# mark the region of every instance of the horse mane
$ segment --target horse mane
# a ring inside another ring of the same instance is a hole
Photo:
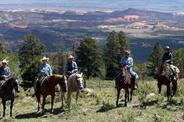
[[[11,78],[7,80],[2,84],[2,88],[5,89],[9,83],[10,84],[12,82],[13,78]],[[13,84],[11,84],[12,86],[13,88]]]

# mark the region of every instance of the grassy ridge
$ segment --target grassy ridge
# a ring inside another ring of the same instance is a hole
[[[72,108],[70,112],[66,109],[65,113],[60,110],[61,103],[58,95],[55,104],[55,111],[53,115],[48,112],[42,116],[36,115],[37,106],[36,99],[25,95],[26,94],[22,91],[16,99],[15,104],[14,113],[13,111],[14,117],[9,119],[9,105],[7,111],[7,117],[0,120],[3,122],[13,121],[24,122],[38,122],[42,121],[44,122],[48,122],[52,121],[57,122],[65,121],[70,122],[133,122],[131,121],[140,122],[160,122],[158,121],[167,122],[172,121],[180,122],[184,121],[184,80],[180,80],[179,84],[179,88],[177,94],[171,101],[167,101],[166,97],[164,97],[165,92],[166,88],[163,87],[161,95],[158,95],[157,92],[156,81],[139,81],[139,90],[134,92],[133,102],[129,103],[127,108],[124,107],[124,94],[123,89],[121,93],[120,106],[117,108],[115,107],[116,93],[115,89],[113,87],[113,81],[109,81],[96,79],[92,79],[87,81],[88,87],[93,89],[95,93],[91,95],[87,95],[81,94],[81,97],[79,99],[78,104],[75,104],[74,98],[72,101]],[[50,111],[50,99],[48,98],[46,108]],[[156,95],[150,98],[146,96],[151,93],[155,93]]]

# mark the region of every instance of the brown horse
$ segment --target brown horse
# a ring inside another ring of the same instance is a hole
[[[40,109],[40,99],[42,94],[43,98],[42,107],[42,112],[44,111],[44,107],[46,103],[46,97],[49,95],[51,95],[51,112],[55,111],[54,110],[53,108],[55,96],[55,88],[57,84],[59,84],[61,88],[62,91],[65,92],[67,91],[67,78],[63,75],[54,75],[52,76],[48,76],[43,79],[41,86],[41,91],[36,93],[37,100],[38,104],[38,112]],[[63,108],[63,104],[64,96],[62,96],[62,106]]]
[[[167,88],[167,95],[168,99],[169,99],[174,96],[177,90],[177,82],[179,78],[179,74],[177,72],[173,71],[173,76],[169,76],[167,72],[168,68],[171,70],[168,64],[164,64],[161,69],[162,70],[157,73],[155,79],[156,77],[158,84],[157,82],[158,91],[159,95],[161,93],[161,89],[162,85],[165,85]]]
[[[132,96],[134,88],[134,83],[132,82],[130,73],[129,73],[126,65],[121,68],[121,72],[116,76],[115,81],[117,92],[117,98],[116,105],[118,108],[118,103],[120,95],[120,92],[122,88],[125,90],[125,106],[127,106],[127,102],[130,101],[132,101]],[[129,90],[130,88],[130,92]]]

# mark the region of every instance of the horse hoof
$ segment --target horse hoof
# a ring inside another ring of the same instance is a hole
[[[40,115],[44,114],[46,112],[43,110],[39,111],[38,110],[37,114]]]
[[[54,113],[54,110],[49,111],[52,113]]]

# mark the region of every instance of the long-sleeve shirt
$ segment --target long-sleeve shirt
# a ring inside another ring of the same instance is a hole
[[[133,71],[133,58],[131,57],[122,57],[120,61],[121,66],[122,65],[126,65],[128,68],[129,73],[133,76],[136,76],[137,74],[137,73]]]
[[[48,64],[41,64],[39,70],[40,76],[48,76],[52,75],[52,69],[50,65]]]
[[[165,52],[162,58],[162,62],[164,63],[165,62],[171,62],[172,60],[172,53],[171,52],[167,52],[166,54]]]
[[[78,71],[78,67],[76,62],[72,61],[70,64],[69,62],[65,65],[64,70],[64,74],[67,74],[67,72],[72,71],[76,71],[77,72]]]
[[[133,67],[133,58],[131,57],[123,57],[122,59],[121,57],[120,64],[123,65],[127,65],[128,69],[129,68]]]
[[[11,74],[11,71],[9,67],[5,67],[5,68],[1,66],[0,69],[0,80],[4,80],[4,78],[7,79],[9,79]]]

